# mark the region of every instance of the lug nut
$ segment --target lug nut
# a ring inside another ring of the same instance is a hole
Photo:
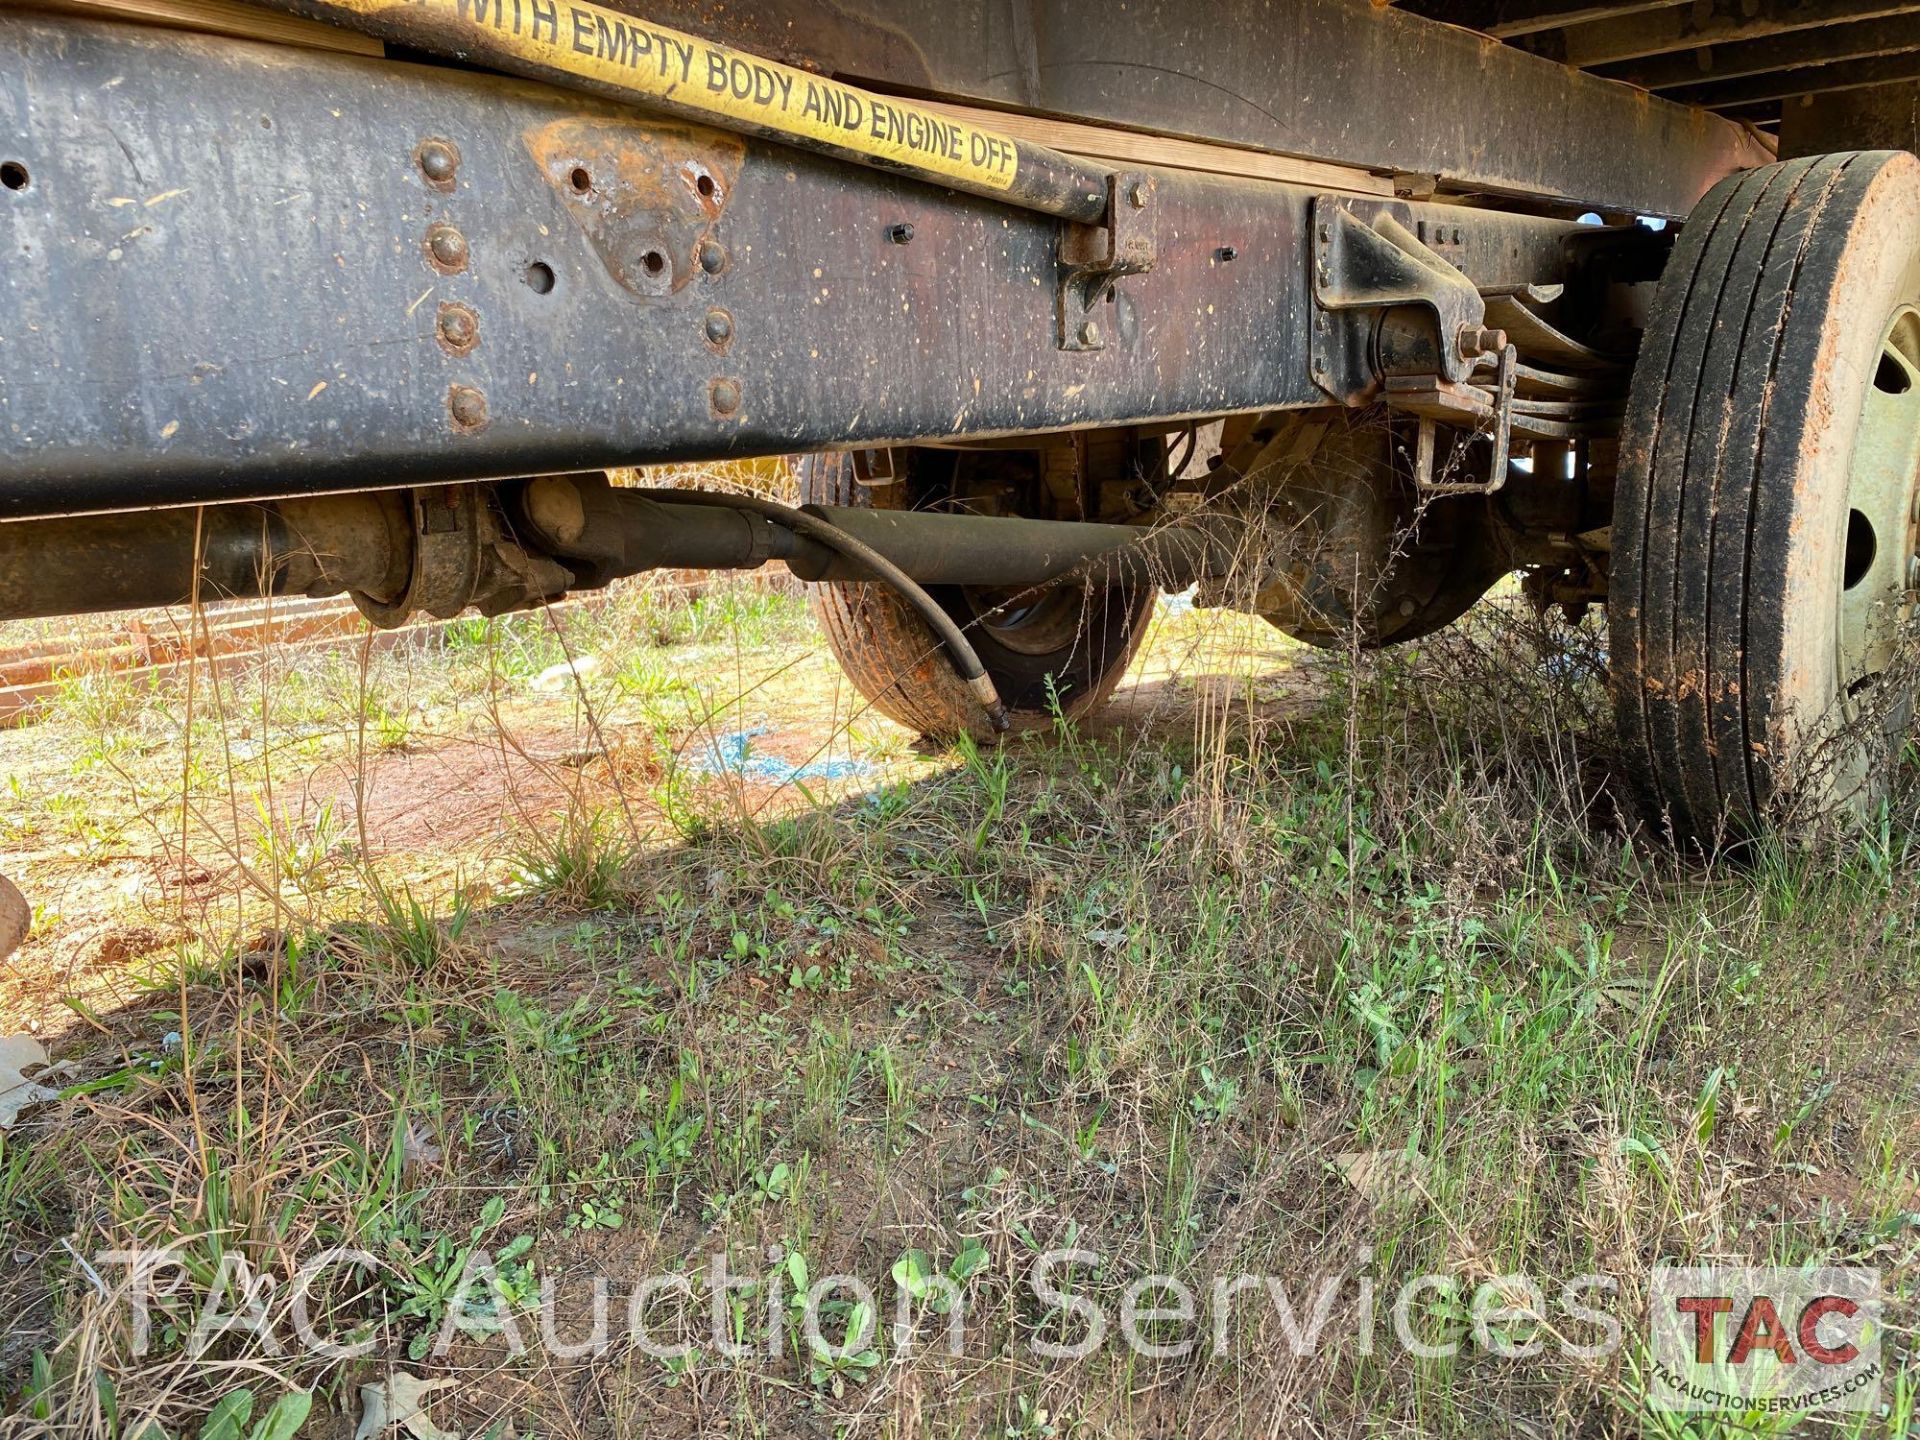
[[[460,231],[451,225],[437,224],[429,228],[427,235],[427,244],[430,256],[438,267],[450,273],[464,270],[469,260],[468,243]]]

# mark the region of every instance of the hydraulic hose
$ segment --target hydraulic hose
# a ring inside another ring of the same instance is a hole
[[[996,732],[1010,729],[1009,712],[975,650],[957,623],[922,586],[879,552],[830,523],[798,509],[753,496],[695,490],[655,492],[659,498],[678,504],[692,504],[749,511],[840,553],[868,570],[898,591],[918,612],[947,648],[952,663],[982,707]]]

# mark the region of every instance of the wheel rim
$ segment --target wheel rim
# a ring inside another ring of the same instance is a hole
[[[1055,585],[1035,595],[1030,587],[1015,591],[962,586],[962,591],[980,629],[1008,650],[1031,656],[1049,656],[1072,644],[1078,636],[1086,613],[1086,594],[1079,586]]]
[[[1907,696],[1874,692],[1892,668],[1912,621],[1916,588],[1920,586],[1920,311],[1905,305],[1896,311],[1884,334],[1867,387],[1848,476],[1846,527],[1837,619],[1838,719],[1850,741],[1831,757],[1831,770],[1820,787],[1830,802],[1859,813],[1870,809],[1884,789],[1883,748],[1897,743],[1911,707]]]
[[[1873,375],[1869,378],[1848,481],[1848,510],[1839,612],[1839,676],[1842,693],[1852,700],[1891,667],[1913,612],[1916,581],[1920,581],[1920,528],[1915,511],[1920,502],[1920,311],[1908,305],[1897,311],[1883,338]]]

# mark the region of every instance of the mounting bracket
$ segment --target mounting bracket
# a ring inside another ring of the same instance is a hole
[[[1436,326],[1432,368],[1442,382],[1466,383],[1480,356],[1464,342],[1485,320],[1485,303],[1469,277],[1420,240],[1409,224],[1413,212],[1404,204],[1349,196],[1318,195],[1312,205],[1312,288],[1315,310],[1310,341],[1311,376],[1319,387],[1348,406],[1367,403],[1377,394],[1379,378],[1373,341],[1379,319],[1387,310],[1418,305],[1431,313]]]
[[[1100,321],[1100,309],[1120,277],[1150,272],[1157,263],[1154,212],[1155,181],[1145,173],[1124,171],[1108,175],[1108,212],[1106,225],[1065,224],[1060,234],[1059,253],[1060,275],[1056,292],[1058,346],[1063,351],[1092,351],[1104,348],[1106,340]]]

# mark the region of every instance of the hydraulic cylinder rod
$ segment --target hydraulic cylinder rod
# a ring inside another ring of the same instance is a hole
[[[1047,147],[1023,141],[912,102],[885,96],[709,41],[585,0],[253,0],[264,7],[335,24],[460,64],[474,64],[606,96],[737,132],[754,135],[1085,224],[1102,224],[1110,207],[1108,173]]]

